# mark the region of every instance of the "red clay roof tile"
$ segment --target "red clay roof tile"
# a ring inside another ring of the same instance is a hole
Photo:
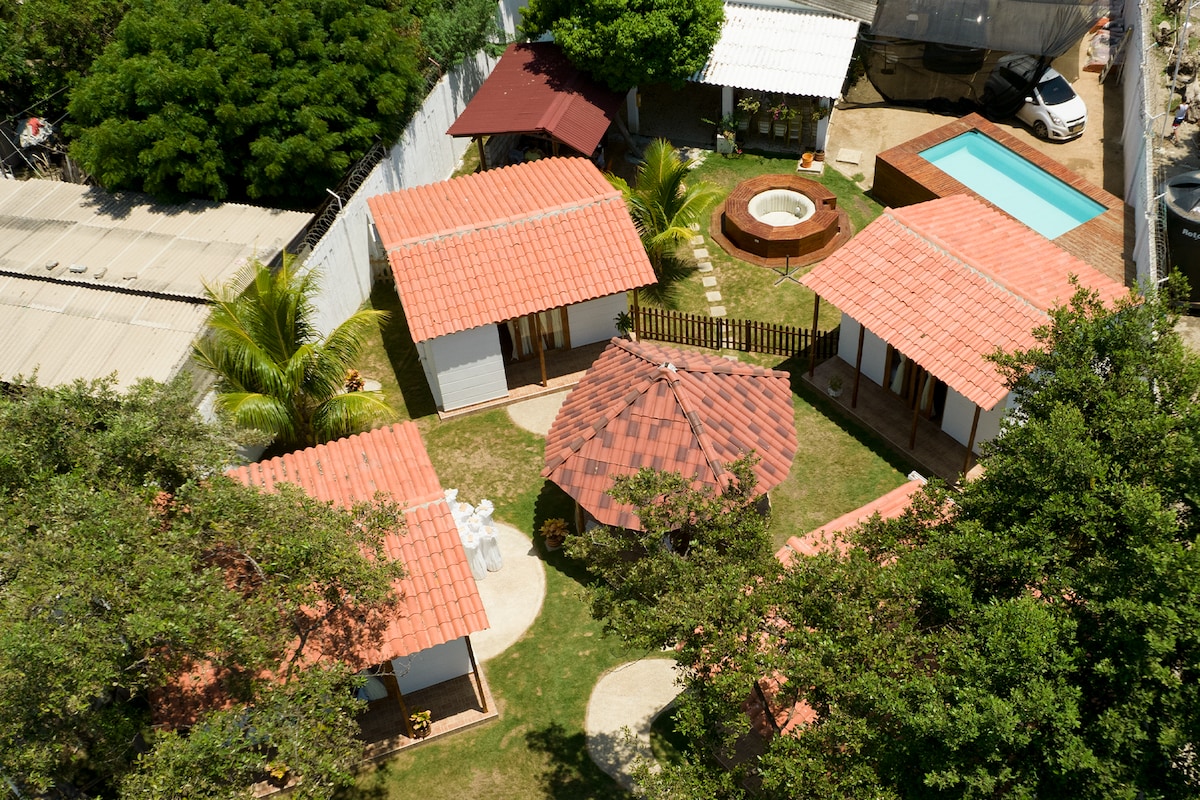
[[[1071,300],[1071,275],[1084,287],[1095,289],[1107,305],[1129,293],[1127,289],[1020,223],[969,196],[953,195],[897,209],[888,209],[847,244],[804,276],[801,282],[984,409],[991,409],[1007,395],[1007,385],[987,356],[998,347],[1007,352],[1033,346],[1032,329],[1047,322],[1047,310]]]
[[[391,618],[373,641],[363,631],[360,636],[347,635],[346,624],[353,628],[353,619],[329,626],[308,642],[313,655],[353,661],[359,667],[372,666],[392,658],[403,656],[489,628],[487,616],[438,479],[415,423],[405,422],[228,471],[233,478],[270,492],[281,482],[295,483],[316,499],[344,506],[373,499],[378,491],[384,493],[404,509],[406,529],[401,535],[389,534],[384,542],[388,556],[402,560],[408,574],[394,586],[403,599],[400,615]]]
[[[637,529],[641,523],[631,507],[618,504],[607,495],[614,475],[634,474],[642,466],[677,472],[703,485],[716,486],[727,473],[724,465],[752,449],[759,456],[757,492],[766,493],[788,475],[797,446],[789,374],[736,363],[712,355],[614,339],[563,403],[547,437],[543,476],[550,478],[602,523]]]
[[[369,198],[368,203],[391,263],[396,286],[415,342],[621,292],[654,283],[656,278],[621,195],[589,160],[577,158],[550,158],[461,177]]]

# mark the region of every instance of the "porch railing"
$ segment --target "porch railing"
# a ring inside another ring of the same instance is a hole
[[[726,349],[785,356],[807,353],[815,347],[817,360],[823,360],[837,354],[839,328],[817,332],[815,339],[811,329],[773,323],[689,314],[677,311],[643,307],[636,310],[635,330],[640,338],[662,342],[701,347],[717,350]]]

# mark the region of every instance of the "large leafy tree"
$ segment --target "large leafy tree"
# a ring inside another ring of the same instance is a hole
[[[675,302],[675,285],[693,271],[693,263],[680,255],[680,249],[695,235],[692,227],[720,199],[720,190],[711,184],[689,180],[692,161],[681,157],[668,140],[658,138],[646,148],[643,163],[638,167],[633,187],[617,175],[608,175],[609,181],[621,191],[658,280],[657,284],[643,291],[655,301],[668,306]]]
[[[1083,291],[1040,332],[1037,348],[997,358],[1017,394],[1021,410],[984,455],[985,475],[956,493],[930,488],[901,519],[869,523],[846,535],[850,547],[794,559],[780,571],[739,574],[738,565],[718,563],[713,584],[681,583],[689,599],[665,579],[638,590],[658,611],[651,619],[625,613],[609,599],[635,570],[598,560],[598,569],[612,586],[597,592],[595,608],[614,631],[637,642],[678,643],[690,691],[682,697],[679,719],[698,746],[688,763],[647,781],[652,796],[679,797],[702,785],[723,796],[738,796],[750,779],[770,797],[962,797],[1183,798],[1200,794],[1200,559],[1196,547],[1200,473],[1200,358],[1182,348],[1166,298],[1155,295],[1112,311]],[[759,759],[740,763],[729,781],[712,781],[711,751],[727,753],[749,727],[742,705],[759,694],[766,677],[772,711],[801,722],[791,734],[774,736]],[[650,490],[643,497],[672,503],[677,495]],[[590,557],[590,539],[578,545]]]
[[[321,618],[313,609],[355,608],[384,614],[395,602],[391,587],[402,566],[381,558],[383,533],[399,524],[396,509],[384,504],[346,512],[310,499],[297,489],[268,495],[220,476],[232,443],[197,418],[185,378],[168,386],[145,382],[121,396],[107,384],[9,388],[0,397],[0,737],[0,775],[23,796],[111,796],[122,784],[130,797],[227,797],[243,793],[251,781],[280,768],[304,776],[307,796],[328,796],[334,784],[345,783],[362,746],[355,741],[350,678],[341,666],[308,666],[296,644]],[[187,738],[150,728],[154,707],[178,694],[177,677],[205,665],[222,702],[219,709],[191,706],[184,710],[197,716]]]
[[[72,155],[108,189],[133,188],[168,197],[202,196],[214,199],[257,199],[288,207],[312,207],[376,141],[392,142],[423,94],[416,20],[406,8],[385,0],[133,0],[110,45],[96,61],[90,75],[71,93]]]
[[[67,106],[68,89],[87,74],[94,59],[112,39],[116,28],[128,6],[128,0],[25,0],[0,4],[0,111],[14,115],[29,113],[48,117],[53,121],[60,119]]]
[[[260,431],[282,446],[309,446],[362,430],[375,421],[395,414],[378,391],[345,391],[348,376],[367,338],[387,316],[386,312],[364,309],[357,312],[324,337],[314,328],[312,299],[318,287],[318,276],[311,271],[297,271],[289,258],[275,271],[258,261],[249,265],[249,280],[237,279],[224,286],[206,287],[213,309],[208,332],[194,344],[193,357],[199,366],[217,376],[217,408],[241,428]]]
[[[531,39],[550,32],[573,64],[616,91],[625,91],[637,85],[664,82],[680,85],[703,66],[719,38],[724,17],[722,0],[531,0],[523,10],[522,33]]]

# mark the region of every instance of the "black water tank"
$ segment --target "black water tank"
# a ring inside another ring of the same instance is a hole
[[[1164,200],[1166,204],[1166,224],[1170,266],[1180,269],[1190,284],[1189,299],[1190,304],[1200,304],[1200,172],[1188,172],[1167,180]]]

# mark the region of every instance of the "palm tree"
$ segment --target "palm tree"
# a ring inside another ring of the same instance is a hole
[[[691,227],[720,199],[720,188],[704,182],[687,183],[686,179],[692,167],[692,160],[681,158],[668,140],[658,138],[647,147],[644,161],[636,173],[635,184],[632,188],[620,177],[609,175],[610,182],[622,192],[658,280],[657,285],[644,290],[653,300],[668,307],[675,304],[675,284],[689,275],[694,269],[693,261],[679,256],[679,249],[695,235]]]
[[[206,296],[213,306],[208,332],[193,345],[193,358],[202,369],[217,375],[217,411],[228,414],[237,426],[259,430],[281,446],[306,447],[365,429],[375,421],[395,414],[378,391],[345,391],[347,375],[370,333],[388,316],[384,311],[360,310],[323,338],[313,324],[314,308],[311,302],[320,278],[311,271],[298,272],[287,258],[276,272],[257,260],[248,266],[246,275],[220,287],[205,285]]]

